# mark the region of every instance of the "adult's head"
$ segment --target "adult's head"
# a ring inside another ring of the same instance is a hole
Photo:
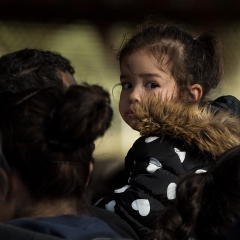
[[[76,207],[76,200],[80,198],[87,183],[92,163],[92,153],[94,149],[93,141],[99,136],[102,136],[110,125],[112,114],[109,96],[107,92],[97,85],[80,85],[78,86],[72,86],[67,89],[54,87],[42,89],[36,88],[27,90],[13,94],[6,92],[2,93],[0,104],[1,106],[0,123],[2,154],[1,152],[0,183],[1,187],[0,200],[0,221],[6,221],[15,217],[28,216],[39,207],[42,203],[46,203],[50,206],[47,210],[49,215],[55,205],[59,213],[69,213],[58,207],[58,203],[63,202],[69,206],[65,209]],[[40,216],[46,214],[42,208]]]
[[[126,38],[121,47],[117,55],[120,62],[121,76],[121,81],[124,88],[130,88],[129,81],[131,74],[135,77],[145,81],[143,85],[148,89],[152,88],[157,89],[164,95],[169,95],[174,97],[185,98],[197,101],[204,98],[211,90],[217,87],[222,75],[222,56],[219,42],[216,36],[206,33],[199,35],[201,36],[194,37],[190,34],[176,25],[170,24],[162,24],[156,21],[146,21],[137,28],[135,33],[128,39]]]
[[[173,202],[173,205],[166,208],[160,217],[158,227],[157,239],[165,240],[169,239],[173,240],[175,239],[180,240],[189,239],[189,235],[194,232],[199,240],[206,239],[225,239],[226,234],[238,217],[240,213],[240,146],[236,146],[223,154],[219,157],[209,171],[196,174],[192,174],[185,177],[178,183],[176,190],[176,198]]]
[[[66,87],[77,83],[73,76],[74,72],[75,72],[69,60],[65,58],[58,53],[53,52],[49,51],[45,51],[36,49],[26,49],[21,50],[4,55],[0,59],[0,91],[5,90],[20,91],[32,87],[42,87],[61,86],[63,83]]]

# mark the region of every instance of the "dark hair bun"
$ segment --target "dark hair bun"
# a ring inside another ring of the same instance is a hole
[[[113,113],[110,103],[109,93],[107,92],[101,87],[97,85],[93,85],[83,84],[85,85],[73,86],[69,88],[49,114],[46,119],[46,133],[48,145],[52,149],[63,151],[72,151],[84,146],[94,141],[98,137],[103,135],[106,130],[110,125]]]

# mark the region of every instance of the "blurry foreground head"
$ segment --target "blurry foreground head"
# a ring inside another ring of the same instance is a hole
[[[220,156],[215,162],[208,172],[196,173],[184,177],[178,184],[176,190],[176,198],[171,206],[167,207],[161,215],[158,224],[157,239],[162,240],[188,240],[190,236],[197,240],[210,239],[214,240],[225,239],[228,231],[240,215],[240,146],[236,146]]]
[[[71,85],[77,84],[73,76],[75,71],[69,60],[57,53],[51,51],[47,51],[36,49],[30,49],[26,48],[15,52],[9,53],[0,57],[0,91],[5,90],[10,90],[15,92],[23,90],[32,87],[45,87],[60,86],[64,84],[67,87]]]
[[[87,183],[89,177],[90,167],[92,160],[92,153],[94,149],[94,140],[98,137],[103,135],[110,125],[113,113],[110,104],[109,94],[98,85],[84,85],[72,86],[67,89],[54,87],[43,89],[36,88],[27,90],[17,93],[6,92],[1,94],[0,107],[1,107],[0,122],[1,139],[0,178],[1,193],[0,194],[0,220],[1,222],[18,217],[29,215],[31,211],[30,206],[36,206],[44,202],[52,203],[56,204],[63,199],[70,202],[75,206],[76,200],[80,198]]]

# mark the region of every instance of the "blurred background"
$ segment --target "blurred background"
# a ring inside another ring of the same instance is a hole
[[[124,34],[131,33],[135,26],[147,16],[156,14],[163,18],[186,24],[191,31],[198,32],[205,30],[210,30],[220,37],[222,43],[225,63],[224,67],[225,71],[222,83],[215,95],[230,94],[240,97],[240,0],[234,0],[108,0],[0,0],[0,55],[15,51],[24,48],[37,48],[59,52],[71,61],[76,71],[75,77],[79,83],[83,81],[102,85],[112,93],[113,86],[119,81],[119,72],[118,63],[112,49],[121,41]],[[121,120],[118,110],[119,88],[114,88],[112,102],[115,112],[112,126],[104,137],[97,141],[95,154],[96,162],[95,174],[100,180],[120,179],[123,167],[124,157],[134,141],[140,135],[131,129]],[[120,183],[111,180],[114,189]]]

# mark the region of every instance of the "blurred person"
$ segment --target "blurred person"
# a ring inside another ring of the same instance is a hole
[[[158,223],[158,228],[156,236],[156,239],[163,240],[185,240],[189,239],[196,240],[202,240],[206,239],[217,240],[225,239],[228,234],[230,239],[239,239],[239,233],[237,238],[230,237],[229,231],[240,216],[240,145],[239,145],[222,154],[213,164],[209,170],[190,174],[181,179],[177,185],[176,192],[176,198],[170,206],[166,207],[160,216]]]
[[[203,33],[195,37],[176,25],[172,24],[163,24],[157,21],[142,22],[133,35],[122,44],[117,56],[120,64],[120,82],[121,90],[119,106],[119,111],[122,118],[132,129],[140,132],[141,137],[136,140],[125,158],[125,169],[128,181],[124,187],[115,190],[113,196],[106,197],[97,202],[96,206],[115,212],[132,226],[141,240],[155,233],[156,220],[160,213],[175,196],[171,194],[180,176],[194,172],[200,169],[207,170],[219,155],[228,149],[240,143],[240,127],[238,117],[240,106],[239,100],[232,96],[224,96],[212,102],[206,100],[207,95],[218,86],[222,76],[223,68],[222,53],[219,39],[214,35],[207,33]],[[223,101],[224,108],[218,107],[219,101]],[[212,109],[215,105],[217,110]],[[167,192],[167,199],[164,197]]]
[[[26,48],[21,50],[3,55],[0,59],[0,91],[10,90],[16,92],[33,87],[38,87],[42,88],[47,87],[58,87],[63,86],[68,87],[72,85],[76,85],[77,83],[73,76],[75,72],[74,68],[69,60],[62,56],[58,53],[36,49],[30,49]],[[113,230],[125,237],[130,237],[135,239],[139,239],[130,226],[117,215],[103,209],[96,208],[88,203],[89,199],[85,198],[86,200],[85,205],[87,213],[93,216],[95,216],[103,220],[109,224]]]
[[[98,85],[87,85],[72,86],[67,89],[56,87],[42,89],[32,88],[16,93],[6,91],[1,94],[0,109],[0,130],[1,134],[0,171],[0,222],[25,229],[73,240],[81,239],[106,238],[117,238],[122,237],[115,232],[104,222],[96,218],[78,214],[77,207],[79,200],[83,195],[84,190],[88,184],[93,165],[94,140],[98,137],[103,135],[110,125],[113,113],[110,104],[109,94]]]

